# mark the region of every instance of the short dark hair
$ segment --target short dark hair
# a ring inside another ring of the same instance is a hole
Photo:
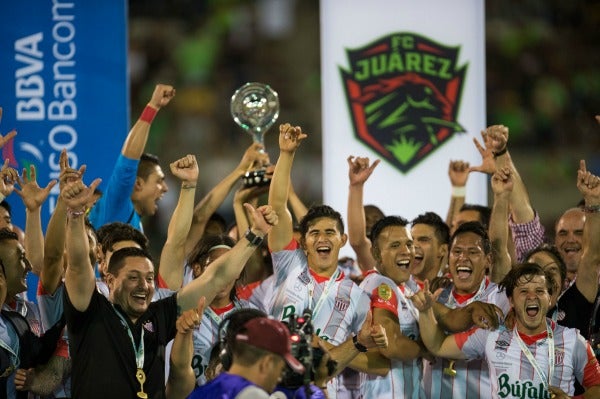
[[[304,238],[309,228],[314,222],[317,219],[323,218],[327,218],[335,220],[340,234],[344,234],[344,225],[342,217],[340,213],[336,211],[328,205],[319,205],[315,206],[311,206],[305,216],[301,220],[299,224],[301,236]]]
[[[160,166],[159,159],[157,156],[149,153],[143,153],[140,158],[140,161],[138,165],[137,172],[137,177],[142,178],[140,179],[146,180],[153,170],[155,166]]]
[[[101,248],[102,252],[106,254],[107,251],[112,251],[115,243],[130,240],[136,242],[143,250],[148,250],[149,239],[142,233],[129,224],[121,222],[113,222],[101,226],[96,232]]]
[[[395,226],[404,227],[409,224],[408,220],[400,216],[385,216],[377,221],[373,226],[371,230],[371,234],[370,238],[372,247],[377,247],[377,239],[384,229],[390,226]]]
[[[124,266],[127,258],[132,257],[139,257],[146,258],[153,264],[152,258],[149,252],[143,249],[138,248],[134,247],[128,247],[117,250],[113,253],[111,257],[108,265],[107,272],[113,275],[113,276],[117,276],[119,272]]]
[[[487,206],[475,204],[463,204],[459,211],[475,211],[479,213],[479,222],[487,229],[489,226],[491,215],[491,208]]]
[[[526,263],[530,257],[538,253],[545,252],[556,260],[561,278],[561,285],[565,280],[567,276],[567,268],[565,263],[558,249],[555,245],[546,243],[542,243],[537,247],[527,253],[524,259],[525,259]]]
[[[5,208],[9,215],[10,216],[12,216],[12,209],[9,203],[5,200],[4,200],[0,202],[0,207],[1,207]]]
[[[444,221],[437,213],[433,212],[426,212],[419,215],[411,221],[411,225],[413,226],[417,224],[424,224],[433,227],[437,239],[440,243],[445,244],[449,244],[450,236],[450,230],[448,226]]]
[[[452,246],[456,238],[457,237],[462,234],[471,232],[481,237],[483,249],[486,255],[491,253],[492,248],[490,239],[486,229],[480,222],[474,221],[466,222],[460,225],[455,231],[452,236],[450,240],[450,249]]]
[[[506,291],[507,297],[511,298],[515,289],[519,284],[519,280],[525,276],[526,282],[530,281],[536,276],[544,276],[546,280],[546,287],[549,294],[552,295],[553,291],[554,281],[551,275],[540,266],[534,263],[522,263],[513,267],[507,274],[499,284],[500,289]]]

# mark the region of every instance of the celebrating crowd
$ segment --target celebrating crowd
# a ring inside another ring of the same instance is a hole
[[[97,188],[101,181],[70,165],[66,150],[60,156],[60,179],[39,187],[33,165],[20,174],[6,163],[0,172],[0,305],[0,397],[13,398],[295,398],[353,399],[358,398],[600,398],[600,369],[594,352],[600,340],[596,327],[600,257],[600,179],[581,161],[572,178],[583,200],[564,212],[555,225],[554,242],[550,243],[509,152],[509,129],[501,124],[488,127],[474,143],[481,155],[481,166],[471,166],[463,161],[451,161],[448,172],[453,187],[446,219],[427,210],[409,222],[399,209],[387,216],[375,206],[362,203],[366,183],[380,161],[349,155],[347,227],[338,211],[326,205],[305,206],[293,188],[291,175],[295,153],[310,136],[299,127],[286,123],[279,126],[279,155],[273,169],[260,143],[249,146],[238,165],[196,204],[196,184],[200,171],[194,155],[187,155],[169,164],[170,173],[180,181],[179,196],[158,261],[152,259],[141,221],[156,214],[158,200],[169,190],[158,158],[144,152],[155,114],[176,98],[173,86],[158,84],[145,109],[128,134],[110,178],[101,193]],[[464,202],[469,173],[488,173],[494,198],[491,208]],[[24,231],[11,224],[8,195],[22,199],[27,213]],[[249,169],[266,167],[271,183],[267,186],[240,185],[240,179]],[[40,209],[56,183],[61,193],[48,225],[42,227]],[[229,228],[216,211],[233,190],[235,224]],[[38,274],[37,304],[26,300],[26,274]],[[340,250],[348,241],[356,256],[340,259]],[[16,137],[13,131],[0,139],[0,146]]]

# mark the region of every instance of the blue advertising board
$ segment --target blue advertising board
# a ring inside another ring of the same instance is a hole
[[[36,166],[38,182],[42,187],[59,176],[59,158],[62,148],[67,150],[71,166],[77,168],[84,163],[88,166],[84,180],[87,184],[97,177],[107,181],[128,129],[129,123],[127,64],[127,0],[20,0],[4,3],[0,15],[0,105],[3,109],[0,133],[4,135],[13,129],[17,129],[17,137],[2,148],[3,159],[10,159],[10,165],[20,170],[32,164]],[[7,199],[13,210],[13,224],[25,228],[25,211],[21,200],[15,193]],[[42,224],[45,228],[60,192],[56,184],[42,210]],[[36,279],[29,279],[29,299],[35,299]]]

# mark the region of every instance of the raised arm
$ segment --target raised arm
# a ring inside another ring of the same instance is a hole
[[[166,395],[167,399],[186,399],[195,387],[196,379],[195,374],[191,366],[193,355],[193,332],[200,324],[205,306],[205,298],[202,296],[196,308],[185,311],[177,320],[176,325],[177,333],[174,339],[170,357],[170,364],[169,373],[166,386]]]
[[[139,119],[138,119],[129,132],[121,151],[122,155],[130,159],[139,159],[143,153],[147,142],[151,124],[157,112],[169,103],[175,95],[175,90],[171,85],[157,84],[151,98]]]
[[[62,280],[64,272],[64,263],[66,236],[67,218],[67,208],[61,196],[59,196],[56,205],[55,209],[50,218],[46,231],[44,246],[44,256],[43,265],[40,276],[40,281],[45,292],[52,294],[56,291]],[[78,170],[69,167],[69,163],[66,150],[62,149],[59,162],[60,168],[59,184],[61,189],[68,183],[79,180],[85,170],[85,165]]]
[[[82,312],[87,309],[96,286],[94,271],[89,258],[89,245],[84,222],[86,206],[96,188],[101,181],[97,178],[88,188],[81,180],[69,183],[61,190],[61,196],[67,207],[68,222],[66,238],[68,264],[65,275],[65,285],[69,298],[75,309]]]
[[[507,166],[497,170],[492,177],[491,181],[491,185],[494,196],[494,202],[490,218],[489,235],[493,250],[494,258],[491,274],[491,280],[498,284],[510,270],[511,266],[511,257],[508,250],[509,233],[508,218],[510,196],[513,188],[513,183],[511,170]]]
[[[466,185],[469,174],[469,163],[464,161],[459,160],[453,161],[451,160],[449,164],[448,174],[452,187],[451,198],[446,219],[446,224],[451,228],[455,215],[458,214],[465,202],[466,192]]]
[[[41,222],[41,208],[48,196],[51,190],[57,182],[56,180],[51,180],[45,188],[40,188],[36,180],[36,170],[34,165],[30,165],[29,171],[23,169],[22,178],[17,175],[17,182],[21,189],[15,188],[15,192],[20,196],[23,201],[26,211],[25,240],[25,249],[31,264],[33,273],[39,276],[43,268],[44,256],[44,239]]]
[[[371,252],[371,242],[366,233],[366,222],[363,199],[364,185],[380,161],[379,159],[370,164],[369,158],[349,156],[347,160],[349,168],[349,180],[348,213],[348,236],[349,242],[355,253],[358,264],[363,273],[374,268],[377,263]]]
[[[198,203],[194,209],[192,222],[185,245],[185,254],[189,254],[203,234],[207,223],[210,217],[219,207],[242,176],[256,164],[264,165],[268,163],[268,155],[260,150],[264,147],[254,142],[245,152],[238,166],[228,175],[222,180]]]
[[[291,170],[295,153],[301,142],[308,136],[298,127],[293,127],[288,123],[279,126],[279,143],[280,153],[271,182],[269,193],[269,204],[279,217],[279,223],[273,229],[273,233],[268,235],[269,248],[274,252],[280,251],[288,245],[292,239],[293,233],[293,224],[291,215],[287,207],[287,203],[291,176]]]
[[[583,236],[583,251],[577,273],[576,285],[579,290],[586,298],[590,303],[594,303],[598,290],[598,277],[600,270],[600,246],[597,241],[600,236],[600,178],[587,170],[585,161],[581,159],[577,177],[577,186],[585,201],[585,207],[584,209],[586,213]]]
[[[225,288],[226,285],[238,278],[246,262],[256,249],[260,240],[253,240],[253,237],[246,235],[244,238],[240,239],[233,248],[210,264],[202,274],[180,290],[177,295],[178,306],[182,310],[192,309],[203,295],[206,299],[206,303],[211,303],[218,292]],[[261,239],[270,232],[272,227],[277,224],[278,219],[276,214],[270,206],[262,206],[255,210],[249,203],[245,205],[251,215],[253,223],[251,230],[251,234]]]
[[[183,280],[185,257],[185,245],[191,224],[194,205],[195,192],[199,171],[196,159],[194,155],[188,155],[170,164],[170,168],[173,175],[181,181],[181,186],[179,198],[177,205],[172,215],[168,228],[167,239],[162,249],[159,266],[159,273],[169,289],[173,290],[177,290],[181,287]]]

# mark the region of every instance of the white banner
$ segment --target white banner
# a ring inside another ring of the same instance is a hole
[[[481,159],[471,140],[486,126],[484,2],[477,0],[446,1],[442,0],[401,1],[397,0],[321,0],[321,33],[323,128],[323,201],[346,216],[348,189],[348,170],[346,158],[351,155],[383,160],[365,185],[364,204],[377,204],[386,214],[403,216],[410,219],[426,211],[434,211],[445,219],[450,200],[451,187],[447,173],[450,160],[465,160],[474,165],[480,164]],[[475,173],[468,178],[466,202],[487,205],[487,180],[484,175]]]

